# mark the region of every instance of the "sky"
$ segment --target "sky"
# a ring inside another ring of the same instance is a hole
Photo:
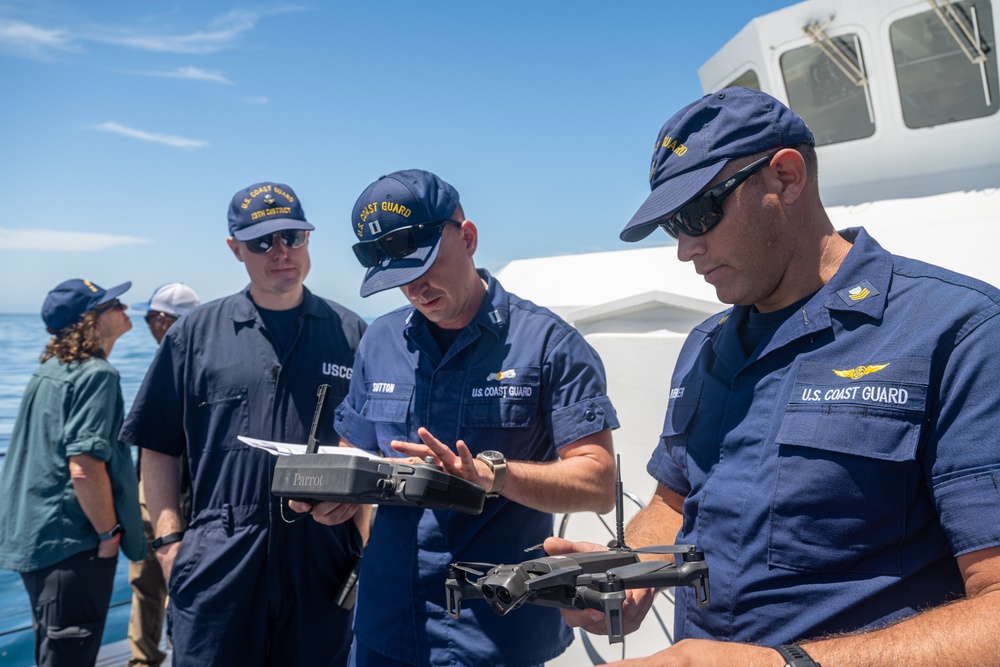
[[[512,260],[668,243],[664,234],[634,245],[620,242],[618,233],[648,194],[648,164],[658,129],[676,110],[703,95],[696,70],[754,17],[795,3],[790,0],[680,2],[676,0],[555,2],[546,0],[323,2],[313,4],[0,0],[0,118],[2,122],[0,232],[0,313],[37,313],[47,292],[66,278],[85,278],[107,287],[131,280],[125,303],[143,302],[164,282],[185,281],[206,301],[236,292],[248,282],[246,272],[227,247],[226,210],[234,193],[261,180],[285,183],[295,190],[315,231],[310,240],[312,267],[306,286],[370,318],[406,302],[397,289],[362,300],[358,293],[364,272],[351,252],[350,214],[359,194],[382,174],[416,167],[436,173],[458,189],[465,213],[480,229],[476,264],[495,273]]]

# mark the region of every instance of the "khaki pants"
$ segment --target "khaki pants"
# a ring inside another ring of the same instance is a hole
[[[147,555],[144,561],[129,562],[129,582],[133,592],[128,637],[133,657],[128,662],[129,667],[144,665],[159,666],[167,655],[159,648],[167,599],[167,588],[162,571],[151,546],[154,536],[142,489],[140,483],[139,496],[141,511],[147,542]]]

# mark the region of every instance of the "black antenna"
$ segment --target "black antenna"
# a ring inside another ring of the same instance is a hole
[[[616,457],[616,533],[617,544],[615,548],[624,549],[628,549],[624,541],[623,497],[623,489],[621,473],[620,453]]]
[[[330,386],[327,384],[320,384],[317,390],[317,403],[307,442],[306,454],[312,454],[317,453],[319,444],[316,434],[320,423],[320,419],[325,401],[326,394]]]

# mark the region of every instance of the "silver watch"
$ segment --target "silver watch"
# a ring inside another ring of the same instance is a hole
[[[494,479],[492,488],[488,490],[486,496],[489,498],[494,498],[499,496],[503,488],[507,470],[507,463],[506,458],[503,453],[495,450],[486,450],[479,453],[476,458],[486,463],[493,473]]]

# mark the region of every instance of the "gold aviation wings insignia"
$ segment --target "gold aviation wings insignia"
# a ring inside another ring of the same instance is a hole
[[[880,371],[889,365],[889,363],[885,363],[885,364],[861,366],[852,369],[844,370],[839,370],[833,369],[834,373],[839,376],[851,379],[859,379],[868,374]]]

